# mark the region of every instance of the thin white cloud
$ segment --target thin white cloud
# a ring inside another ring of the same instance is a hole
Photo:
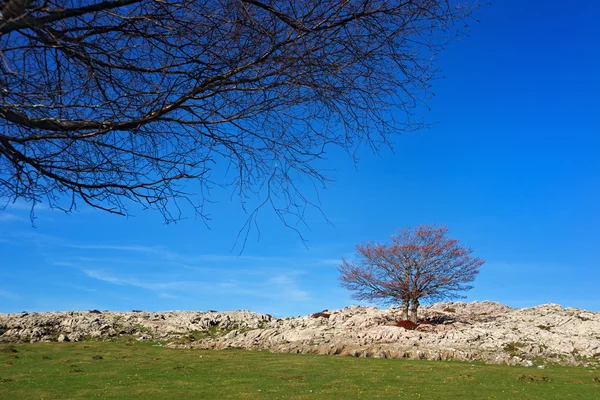
[[[18,201],[12,202],[0,203],[0,207],[4,205],[6,210],[17,211],[26,211],[30,212],[34,206],[34,211],[36,211],[48,209],[49,208],[42,203],[35,203],[35,204],[21,200],[16,200]]]
[[[96,257],[76,256],[72,256],[71,259],[80,263],[105,264],[119,264],[124,262],[124,259],[121,257]],[[148,265],[149,263],[148,261],[144,261],[138,260],[127,259],[126,262],[128,265],[133,264],[137,264]]]
[[[277,265],[282,264],[296,265],[301,264],[336,264],[340,261],[336,259],[305,260],[299,263],[297,257],[287,256],[267,256],[245,255],[200,254],[186,254],[171,251],[161,246],[134,245],[94,244],[80,244],[73,243],[65,245],[67,247],[85,250],[110,250],[154,255],[166,259],[192,264],[196,262],[217,262],[221,263],[232,262],[252,262]]]
[[[341,261],[341,257],[336,259],[330,258],[326,259],[322,259],[318,261],[318,264],[323,265],[332,266],[336,266],[340,265]]]
[[[51,264],[55,266],[60,266],[77,268],[77,265],[71,262],[67,261],[55,261]]]
[[[155,246],[137,243],[82,243],[32,232],[17,232],[12,235],[23,239],[22,243],[39,243],[49,250],[44,255],[53,266],[72,268],[79,271],[88,278],[113,285],[134,287],[150,291],[162,298],[182,298],[192,296],[235,296],[241,301],[247,303],[253,299],[267,299],[277,302],[311,302],[311,294],[302,288],[301,277],[314,268],[328,268],[339,263],[338,259],[320,257],[274,256],[248,255],[190,254],[173,251],[163,246]]]
[[[76,249],[82,251],[75,255],[71,250],[67,260],[63,259],[64,262],[73,261],[95,262],[109,264],[121,264],[125,263],[148,264],[148,259],[151,259],[153,264],[158,260],[168,262],[173,266],[194,270],[209,272],[214,269],[221,268],[224,264],[229,268],[236,268],[236,272],[251,274],[258,266],[263,272],[268,269],[275,270],[284,268],[289,271],[293,268],[312,268],[322,266],[332,266],[340,264],[340,259],[332,258],[320,258],[289,256],[233,255],[211,254],[190,254],[173,251],[163,246],[154,246],[141,244],[79,243],[64,239],[31,231],[14,232],[3,240],[8,240],[12,237],[19,238],[20,243],[27,241],[32,242],[37,245],[50,248],[52,253],[47,256],[54,257],[64,249]],[[123,255],[108,257],[96,257],[85,250],[105,250],[124,253]],[[127,253],[131,253],[131,258],[127,260],[123,259]]]
[[[177,296],[167,293],[159,293],[159,297],[167,299],[178,299],[181,297]]]
[[[293,258],[283,257],[247,256],[219,255],[211,254],[191,255],[174,252],[159,246],[131,245],[95,244],[77,244],[73,243],[65,245],[67,247],[85,250],[109,250],[126,252],[139,253],[156,256],[166,259],[176,261],[192,263],[197,262],[238,262],[242,261],[273,262],[289,263],[293,261]]]
[[[41,241],[47,244],[51,244],[53,246],[65,246],[69,243],[63,239],[53,236],[45,234],[40,233],[33,230],[23,230],[25,231],[13,232],[11,234],[12,237],[17,237],[23,240],[36,241]]]
[[[293,277],[286,275],[280,275],[269,278],[268,282],[268,286],[276,287],[280,296],[287,300],[296,301],[305,301],[309,300],[309,293],[305,291],[300,289],[298,281]]]
[[[25,219],[15,214],[4,211],[0,211],[0,222],[7,222],[12,221],[23,220]]]
[[[492,270],[500,271],[505,272],[514,272],[527,271],[531,272],[540,271],[550,271],[563,270],[563,268],[557,265],[548,264],[526,263],[513,262],[499,261],[495,261],[491,260],[493,261],[488,261],[481,267],[481,271]]]
[[[180,255],[170,252],[159,247],[155,247],[139,245],[126,245],[86,244],[70,244],[66,247],[81,249],[100,250],[109,250],[130,252],[143,253],[154,254],[166,257],[175,257]]]
[[[80,268],[81,272],[90,278],[119,286],[132,286],[156,292],[162,297],[176,296],[168,292],[193,293],[220,295],[225,293],[229,296],[245,296],[274,299],[280,301],[288,301],[301,302],[309,300],[309,293],[301,289],[299,283],[294,276],[281,274],[262,281],[215,281],[211,282],[188,280],[166,280],[159,277],[142,279],[134,277],[122,277],[103,270],[84,268]]]
[[[172,290],[188,290],[192,288],[199,288],[205,284],[201,282],[187,281],[172,281],[154,282],[141,280],[137,278],[119,277],[102,270],[94,270],[82,268],[80,269],[82,273],[91,278],[113,284],[118,285],[125,285],[137,287],[153,291]]]
[[[3,297],[10,300],[20,300],[21,298],[21,297],[14,293],[9,291],[0,289],[0,297]]]

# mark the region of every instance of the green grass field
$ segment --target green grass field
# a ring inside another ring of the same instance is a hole
[[[451,362],[418,361],[358,358],[314,355],[277,354],[236,350],[212,351],[169,349],[146,343],[108,342],[85,342],[81,343],[41,343],[10,346],[0,344],[0,399],[180,399],[418,399],[600,399],[600,370],[591,368],[550,366],[545,369]]]

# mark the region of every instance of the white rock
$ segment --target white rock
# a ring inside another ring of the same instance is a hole
[[[352,306],[337,310],[328,310],[329,318],[304,316],[286,319],[277,319],[267,315],[241,310],[222,312],[175,311],[160,313],[81,312],[16,314],[0,314],[0,342],[44,341],[52,339],[78,341],[88,337],[107,339],[119,334],[137,334],[145,339],[171,339],[176,341],[171,345],[205,348],[228,348],[267,349],[280,352],[343,354],[356,356],[476,360],[497,363],[532,366],[530,358],[545,358],[555,362],[578,364],[594,359],[599,363],[600,343],[600,313],[586,311],[549,304],[521,309],[515,309],[496,303],[484,301],[470,303],[446,302],[420,308],[420,316],[435,320],[439,325],[423,325],[413,332],[393,325],[400,317],[400,310],[396,308],[380,309],[373,307]],[[189,346],[188,334],[208,329],[222,329],[222,335],[198,340]]]

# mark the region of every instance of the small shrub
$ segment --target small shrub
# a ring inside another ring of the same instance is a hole
[[[94,360],[100,360],[104,358],[100,355],[95,355],[91,358]]]
[[[50,360],[50,357],[47,355],[42,355],[41,358],[43,360]]]
[[[544,330],[549,331],[552,329],[548,326],[544,325],[541,325],[537,326],[538,328]]]
[[[415,330],[418,326],[419,325],[409,320],[400,320],[396,322],[396,326],[401,327],[407,330]]]
[[[443,309],[444,312],[455,313],[456,311],[456,309],[451,307],[447,307]]]
[[[94,310],[90,310],[89,313],[94,314],[102,314],[102,312],[96,309],[92,309]]]
[[[5,383],[15,381],[11,378],[4,378],[0,377],[0,383]]]
[[[3,353],[16,353],[18,352],[17,349],[12,346],[7,346],[9,347],[4,347],[0,349],[0,352]]]
[[[527,346],[525,343],[517,342],[510,342],[504,346],[504,351],[509,354],[513,355],[517,355],[518,354],[522,351],[521,349]]]
[[[541,382],[549,382],[553,381],[549,377],[545,376],[525,375],[521,375],[518,379],[522,381]]]
[[[600,383],[600,376],[595,376],[594,378],[593,376],[593,381],[597,383]]]
[[[311,317],[314,318],[329,318],[330,316],[330,314],[325,311],[329,311],[328,310],[324,310],[324,311],[312,314]]]
[[[420,322],[420,323],[427,324],[435,325],[448,324],[454,323],[457,320],[455,316],[447,315],[436,315],[434,316],[430,316]]]

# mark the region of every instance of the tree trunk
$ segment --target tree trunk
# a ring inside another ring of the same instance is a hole
[[[418,323],[418,319],[417,312],[419,306],[419,302],[418,299],[413,299],[412,301],[411,308],[410,306],[411,310],[410,320],[415,323]]]
[[[401,307],[402,305],[402,320],[408,320],[409,316],[409,300],[407,299],[403,299],[402,302]]]

